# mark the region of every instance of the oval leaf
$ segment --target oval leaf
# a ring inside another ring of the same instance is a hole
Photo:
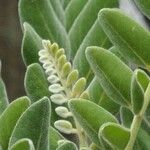
[[[48,84],[44,71],[40,65],[35,63],[36,64],[30,64],[32,65],[28,66],[25,76],[25,89],[27,94],[30,98],[32,102],[36,102],[37,101],[45,96],[49,97],[50,95],[50,93],[48,89]]]
[[[67,141],[65,142],[59,146],[56,150],[77,150],[77,147],[76,146],[73,142]]]
[[[19,98],[12,102],[3,113],[0,118],[0,144],[2,148],[3,149],[7,149],[8,145],[9,139],[16,124],[16,123],[24,111],[28,108],[30,104],[30,100],[26,97],[23,97]]]
[[[112,99],[117,103],[121,105],[124,105],[130,107],[130,87],[132,75],[132,73],[131,69],[127,66],[116,56],[112,53],[102,48],[98,47],[89,47],[86,52],[87,60],[89,61],[90,65],[96,76],[99,80],[102,87],[108,96]],[[125,81],[124,79],[123,77],[125,77]]]
[[[133,112],[136,114],[139,113],[143,105],[144,101],[144,89],[143,89],[141,84],[140,83],[139,78],[138,80],[139,74],[138,76],[139,72],[139,70],[141,74],[142,72],[138,69],[136,70],[135,70],[132,77],[131,86],[131,99]],[[141,77],[142,82],[145,78],[142,79]],[[142,77],[146,74],[143,72],[144,73]]]
[[[105,123],[110,122],[117,122],[116,118],[107,111],[101,107],[92,102],[88,101],[89,100],[78,99],[74,99],[69,102],[69,107],[71,111],[84,130],[85,130],[88,135],[95,144],[100,145],[100,143],[98,137],[98,131],[100,126]]]
[[[33,143],[36,150],[48,150],[48,131],[50,123],[49,119],[50,117],[50,103],[49,99],[45,97],[46,98],[41,99],[40,101],[36,102],[29,107],[20,118],[17,123],[11,136],[9,143],[9,148],[10,148],[19,140],[23,138],[27,138],[31,139]]]
[[[132,19],[126,15],[121,11],[118,9],[104,9],[100,11],[99,16],[99,21],[105,32],[111,41],[120,51],[128,60],[137,64],[140,65],[144,66],[149,67],[150,61],[149,57],[150,53],[150,48],[149,50],[150,44],[150,33],[145,29],[137,23]]]
[[[28,23],[24,23],[23,25],[24,29],[24,33],[23,38],[21,50],[23,60],[26,66],[27,66],[33,63],[38,63],[39,61],[38,51],[41,49],[42,49],[42,39],[40,37],[35,31]]]
[[[125,149],[126,146],[130,138],[130,131],[128,129],[121,126],[117,124],[113,123],[105,123],[107,124],[103,124],[100,128],[99,133],[99,137],[101,140],[101,137],[113,147],[117,148],[122,150]]]
[[[29,139],[22,139],[18,141],[12,146],[11,150],[35,150],[34,147],[34,146],[31,140]]]

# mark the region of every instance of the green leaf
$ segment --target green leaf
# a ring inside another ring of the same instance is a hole
[[[52,4],[53,8],[54,9],[57,16],[63,25],[65,26],[65,21],[66,23],[65,18],[65,13],[61,4],[60,0],[50,0],[51,4]]]
[[[88,47],[86,52],[87,60],[89,61],[90,65],[96,76],[99,80],[99,82],[104,90],[108,96],[118,104],[130,107],[130,87],[132,75],[132,73],[131,69],[127,66],[116,56],[112,53],[111,52],[99,47]],[[125,81],[124,78],[121,77],[125,77]],[[117,72],[117,76],[116,74]]]
[[[149,143],[150,139],[150,135],[144,130],[140,128],[137,139],[139,144],[141,148],[141,149],[146,150],[148,150],[150,147],[150,141]]]
[[[119,59],[120,57],[120,61],[121,60],[126,64],[128,65],[129,63],[122,55],[119,50],[119,49],[114,46],[110,48],[109,51],[116,55]]]
[[[109,98],[103,90],[103,93],[100,98],[99,105],[100,106],[107,110],[108,111],[112,114],[115,115],[119,112],[120,106],[121,105],[119,105],[113,101],[111,101],[113,100]]]
[[[71,0],[69,4],[68,5],[65,10],[66,20],[66,29],[68,32],[76,18],[82,10],[85,5],[88,1],[89,0],[81,0],[83,1],[79,0]]]
[[[92,81],[88,87],[87,90],[89,94],[89,99],[93,102],[97,104],[113,114],[114,114],[118,113],[119,109],[119,105],[114,102],[107,96],[102,87],[101,87],[99,82],[97,78],[95,76]]]
[[[150,33],[145,29],[137,23],[132,19],[126,15],[121,11],[118,9],[104,9],[100,11],[99,16],[99,21],[105,32],[111,41],[120,51],[125,58],[134,63],[144,66],[149,67],[150,63],[149,54],[150,56],[150,48],[149,50],[150,44]]]
[[[26,97],[22,97],[17,99],[11,103],[10,104],[0,117],[0,144],[3,150],[7,149],[8,145],[9,139],[15,126],[17,121],[24,111],[28,108],[30,104],[30,100]]]
[[[120,118],[122,123],[125,127],[130,128],[133,118],[133,114],[129,109],[125,107],[121,107],[120,112]]]
[[[75,55],[77,51],[77,50],[85,37],[90,29],[93,25],[95,22],[97,18],[97,13],[98,15],[99,10],[105,7],[113,7],[117,6],[117,0],[89,0],[76,19],[71,28],[69,32],[69,36],[71,44],[71,49],[72,49],[71,53],[71,57],[72,59]]]
[[[25,83],[25,90],[27,94],[31,100],[32,103],[37,101],[45,96],[50,97],[51,94],[49,90],[48,89],[49,85],[48,87],[48,82],[46,78],[46,76],[43,69],[39,64],[35,63],[36,64],[32,64],[27,67],[27,72],[26,70],[24,85]],[[55,104],[52,104],[51,117],[51,124],[53,125],[55,121],[56,121],[58,117],[55,112]]]
[[[56,149],[58,146],[58,141],[64,139],[64,137],[57,131],[52,127],[50,127],[49,132],[49,149],[53,150],[57,150]]]
[[[69,52],[68,50],[70,50],[70,43],[67,36],[65,29],[59,20],[54,10],[50,1],[50,0],[28,0],[20,0],[19,3],[19,14],[21,23],[28,22],[42,38],[51,40],[53,42],[57,42],[60,46],[64,48]]]
[[[67,141],[65,142],[59,146],[56,150],[77,150],[77,147],[76,146],[73,142]]]
[[[87,89],[88,93],[89,93],[89,97],[91,101],[97,104],[99,103],[101,95],[103,94],[103,90],[97,78],[95,76],[89,85]]]
[[[27,66],[33,63],[38,63],[39,61],[38,51],[41,49],[42,49],[42,40],[32,27],[27,23],[24,23],[23,25],[24,29],[24,33],[23,38],[21,51],[23,60],[26,66]]]
[[[100,25],[99,24],[98,19],[91,28],[87,34],[79,48],[80,49],[78,49],[73,62],[74,68],[78,69],[79,73],[79,76],[83,77],[82,76],[86,77],[88,83],[89,81],[90,83],[91,78],[93,78],[93,72],[92,72],[90,67],[88,63],[85,55],[85,51],[87,47],[92,45],[99,46],[106,48],[109,48],[111,45],[108,39],[102,29]]]
[[[18,121],[14,129],[9,142],[9,148],[10,148],[19,140],[23,138],[27,138],[31,139],[33,143],[36,150],[48,150],[48,133],[50,122],[49,117],[50,119],[50,110],[51,110],[50,106],[50,102],[48,98],[44,97],[44,98],[37,102],[36,102],[29,107],[23,114]]]
[[[0,116],[6,108],[7,108],[9,103],[8,100],[6,89],[5,85],[2,78],[0,76]]]
[[[116,118],[107,111],[101,107],[90,101],[81,99],[74,99],[69,102],[69,107],[71,111],[79,123],[86,132],[90,138],[95,144],[100,145],[100,142],[98,138],[98,131],[100,126],[105,123],[110,122],[117,122]]]
[[[138,7],[141,11],[141,13],[142,11],[144,15],[150,19],[150,0],[134,0]]]
[[[12,146],[11,150],[35,150],[34,147],[34,146],[31,140],[29,139],[22,139],[18,141]]]
[[[105,123],[107,124],[103,124],[100,128],[99,135],[100,140],[101,138],[101,137],[113,147],[117,148],[122,150],[125,149],[126,146],[129,140],[130,136],[130,131],[127,129],[117,124],[113,123]]]
[[[60,0],[61,3],[64,9],[66,9],[66,8],[71,1],[72,0]]]
[[[35,63],[27,67],[27,70],[25,76],[25,80],[24,85],[25,83],[25,89],[27,94],[30,98],[32,102],[32,103],[37,101],[45,96],[49,97],[50,95],[50,93],[48,89],[48,83],[46,77],[46,76],[43,69],[39,64]]]
[[[136,70],[135,70],[132,77],[131,86],[131,99],[133,112],[136,114],[139,113],[143,105],[144,101],[144,93],[147,87],[149,82],[149,78],[145,73],[145,72],[139,69],[138,69]],[[144,90],[143,88],[144,86]]]
[[[145,92],[150,81],[150,79],[146,72],[140,69],[138,69],[137,72],[137,79],[143,90]]]

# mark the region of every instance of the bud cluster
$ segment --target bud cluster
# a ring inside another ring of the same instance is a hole
[[[73,69],[71,63],[67,61],[66,55],[65,54],[65,50],[61,48],[59,48],[58,44],[54,43],[53,44],[48,40],[44,40],[42,41],[43,47],[45,49],[40,50],[39,53],[39,60],[42,64],[44,69],[47,76],[47,79],[50,85],[49,86],[49,91],[52,93],[50,97],[50,100],[58,106],[55,109],[56,114],[62,118],[64,119],[60,120],[57,120],[54,124],[55,127],[61,132],[67,134],[75,133],[77,132],[75,128],[74,129],[70,121],[64,120],[72,116],[71,112],[68,109],[66,104],[67,104],[70,99],[73,98],[79,97],[86,98],[88,97],[88,92],[84,91],[86,86],[86,79],[84,78],[79,78],[79,74],[77,70]]]

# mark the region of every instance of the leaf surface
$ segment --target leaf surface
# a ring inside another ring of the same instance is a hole
[[[31,140],[29,139],[22,139],[18,141],[12,146],[11,150],[35,150],[34,146]]]
[[[132,70],[127,66],[116,56],[112,53],[102,48],[98,47],[89,47],[86,52],[87,60],[89,61],[90,65],[96,76],[99,80],[99,82],[106,93],[107,95],[117,103],[121,105],[123,105],[131,107],[130,104],[131,101],[130,96],[130,87],[132,75]],[[124,78],[121,77],[125,77],[125,81]]]
[[[9,139],[16,124],[16,123],[24,111],[28,108],[30,104],[30,100],[26,97],[22,97],[17,99],[11,103],[10,104],[0,117],[0,144],[2,148],[3,150],[4,148],[4,150],[8,148],[8,145]]]
[[[64,139],[64,137],[57,131],[52,127],[50,127],[49,132],[49,149],[54,150],[56,150],[58,146],[58,141]]]
[[[100,128],[99,134],[99,138],[101,138],[101,137],[111,145],[113,145],[111,146],[119,149],[125,149],[126,146],[130,138],[130,131],[126,128],[125,128],[120,125],[113,123],[105,123],[107,124],[103,124]]]
[[[85,55],[85,51],[87,47],[92,45],[96,46],[100,46],[105,48],[109,48],[111,45],[111,44],[103,31],[100,25],[99,24],[98,20],[96,20],[96,21],[87,34],[84,39],[77,51],[77,52],[74,58],[73,64],[76,69],[78,69],[80,77],[81,76],[82,78],[82,76],[86,77],[88,83],[89,82],[90,82],[93,77],[93,73],[90,67]]]
[[[24,29],[24,33],[23,38],[21,51],[23,60],[26,66],[27,66],[33,63],[38,63],[39,61],[38,51],[41,49],[42,49],[42,39],[40,37],[35,31],[28,23],[24,23],[23,25]]]
[[[10,148],[19,140],[23,138],[27,138],[32,140],[33,143],[36,150],[48,150],[48,133],[50,122],[49,117],[50,119],[50,110],[51,110],[50,106],[50,102],[48,98],[44,97],[44,98],[37,102],[36,102],[29,107],[23,114],[18,121],[14,129],[9,142],[9,148]]]
[[[87,0],[81,0],[83,1],[79,0],[71,0],[66,9],[65,8],[66,23],[66,29],[68,32],[76,18],[82,10],[87,2],[89,1]]]
[[[116,118],[107,111],[101,107],[90,101],[81,99],[74,99],[69,102],[69,106],[71,111],[79,123],[86,132],[90,138],[95,144],[100,145],[100,142],[98,138],[98,131],[100,126],[105,123],[110,122],[117,122]]]
[[[117,0],[89,0],[74,22],[69,32],[69,37],[71,44],[71,49],[72,49],[71,53],[71,57],[72,59],[75,55],[77,51],[77,50],[90,29],[96,21],[98,12],[103,8],[109,7],[113,7],[117,6],[118,3]]]
[[[132,19],[123,13],[121,10],[117,9],[108,9],[104,8],[106,9],[101,10],[99,14],[99,22],[107,35],[111,41],[120,51],[125,58],[134,63],[143,66],[148,67],[150,63],[149,54],[150,56],[150,48],[149,50],[150,44],[150,35],[149,31],[145,29]]]
[[[27,94],[30,98],[32,102],[32,103],[37,101],[45,96],[49,97],[50,95],[50,93],[48,89],[48,84],[45,73],[44,72],[44,71],[40,65],[36,63],[35,63],[28,66],[25,76],[25,89]]]
[[[73,142],[67,141],[65,142],[56,149],[57,150],[77,150],[77,147],[76,146]]]

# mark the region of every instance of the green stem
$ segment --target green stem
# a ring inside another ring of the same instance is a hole
[[[140,127],[143,119],[144,117],[144,115],[149,104],[150,100],[150,82],[149,84],[144,95],[144,103],[140,112],[140,113],[134,116],[133,122],[132,122],[130,131],[131,131],[130,139],[125,149],[126,150],[132,150],[134,146],[134,144],[136,140],[138,133]]]

